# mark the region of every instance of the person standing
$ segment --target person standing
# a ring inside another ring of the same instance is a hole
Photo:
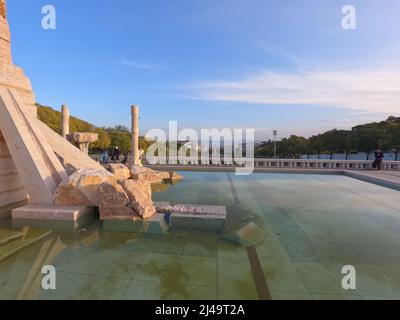
[[[381,170],[382,166],[382,161],[383,163],[384,156],[383,152],[379,149],[377,149],[375,153],[375,160],[373,164],[373,169]]]
[[[104,151],[101,156],[101,163],[104,164],[108,164],[109,160],[109,152],[108,150],[104,150]]]
[[[118,146],[116,146],[113,152],[113,159],[114,163],[120,162],[119,161],[121,152],[120,151],[120,150]]]

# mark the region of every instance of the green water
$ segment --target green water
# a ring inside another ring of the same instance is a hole
[[[57,231],[0,263],[0,299],[224,299],[259,299],[262,286],[258,281],[264,281],[273,299],[400,299],[400,209],[399,192],[341,176],[325,175],[257,174],[246,177],[238,177],[231,173],[183,172],[184,181],[154,194],[154,201],[169,201],[175,203],[223,205],[228,208],[230,229],[234,230],[252,220],[265,232],[265,240],[255,246],[263,277],[256,276],[246,248],[224,240],[221,235],[196,231],[177,231],[162,235],[104,230],[98,220],[78,231]],[[41,269],[42,265],[53,265],[57,271],[57,289],[46,291],[41,288]],[[344,265],[353,265],[357,272],[357,290],[344,290],[341,285],[344,276],[341,272]],[[12,229],[12,221],[0,221],[0,229]]]

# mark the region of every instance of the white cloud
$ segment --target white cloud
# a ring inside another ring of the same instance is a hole
[[[292,72],[281,72],[260,70],[258,73],[248,76],[242,80],[232,81],[209,81],[196,84],[190,88],[193,97],[198,99],[225,102],[259,104],[278,105],[307,105],[325,107],[346,108],[357,112],[374,113],[387,113],[398,114],[400,110],[400,69],[397,64],[392,64],[392,68],[383,66],[378,68],[336,70],[317,68]]]
[[[159,64],[153,65],[155,64],[144,63],[140,63],[135,61],[127,60],[126,61],[125,59],[120,61],[121,64],[129,66],[135,68],[150,71],[157,71],[161,70],[165,68],[163,65]]]

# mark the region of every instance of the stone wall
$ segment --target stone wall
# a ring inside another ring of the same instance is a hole
[[[11,39],[9,27],[7,19],[5,0],[0,0],[0,87],[11,88],[15,90],[26,108],[29,110],[29,114],[33,117],[37,117],[37,109],[35,105],[35,96],[33,92],[30,80],[25,75],[23,70],[12,63],[11,46]],[[27,199],[27,194],[20,178],[16,170],[15,166],[0,130],[0,213],[2,208],[11,206],[22,202]]]
[[[27,194],[25,190],[22,182],[18,174],[5,142],[2,135],[0,133],[0,212],[2,207],[5,207],[13,204],[14,203],[19,203],[27,199]]]
[[[25,75],[23,70],[12,63],[11,48],[11,37],[8,23],[6,18],[0,15],[0,87],[14,88],[20,98],[32,114],[32,116],[36,116],[35,98],[30,81]]]

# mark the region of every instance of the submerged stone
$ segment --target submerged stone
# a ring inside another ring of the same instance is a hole
[[[144,233],[149,234],[155,234],[159,235],[162,234],[166,234],[169,230],[169,226],[167,221],[164,215],[158,214],[146,220],[139,219],[125,220],[105,220],[103,223],[103,230],[111,231],[128,232],[136,233],[140,234]]]
[[[235,232],[227,234],[223,236],[226,240],[234,242],[246,247],[256,245],[260,243],[264,240],[265,236],[265,234],[262,229],[255,224],[256,223],[251,222],[243,227],[239,230]]]
[[[190,229],[217,232],[225,232],[225,226],[227,213],[225,207],[221,206],[193,205],[175,205],[171,207],[169,219],[171,228],[173,229],[180,230]]]
[[[157,201],[159,202],[154,202],[154,206],[155,206],[157,212],[160,213],[167,214],[165,213],[170,213],[172,211],[173,207],[170,202],[166,201]]]

